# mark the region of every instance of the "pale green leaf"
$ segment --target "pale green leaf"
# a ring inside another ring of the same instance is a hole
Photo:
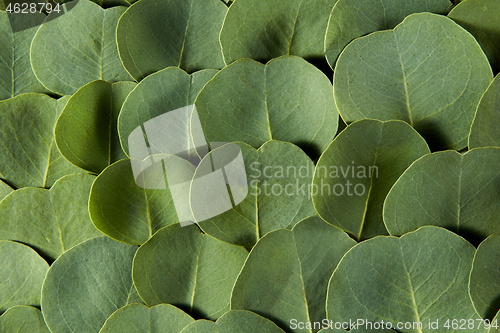
[[[40,306],[41,287],[49,267],[46,261],[37,254],[34,250],[27,246],[16,242],[8,241],[0,241],[0,257],[3,261],[0,265],[0,315],[10,307],[18,305],[25,305]],[[5,323],[2,315],[2,322]]]
[[[41,312],[36,308],[28,306],[21,306],[23,305],[10,308],[0,317],[0,332],[5,333],[15,332],[18,333],[50,333],[46,325]]]
[[[13,191],[13,190],[9,185],[4,182],[0,180],[0,201]]]
[[[95,177],[87,174],[76,174],[64,177],[56,182],[50,190],[35,188],[25,188],[15,191],[0,202],[0,239],[7,240],[14,240],[28,244],[44,256],[53,260],[70,248],[90,238],[101,235],[99,231],[95,229],[88,215],[88,206],[89,192]]]
[[[215,69],[225,67],[219,42],[219,34],[228,7],[221,0],[187,0],[183,1],[171,0],[143,0],[137,2],[130,7],[120,19],[117,29],[117,40],[120,57],[125,67],[132,77],[139,81],[150,74],[170,66],[176,66],[190,73],[199,70],[209,68]]]
[[[391,121],[383,122],[375,120],[360,120],[350,125],[336,137],[330,145],[323,153],[316,166],[312,188],[312,198],[314,206],[320,217],[329,223],[340,228],[353,235],[356,239],[361,240],[375,236],[388,234],[383,222],[382,211],[384,199],[394,183],[413,161],[430,152],[425,140],[410,126],[406,123],[401,121]]]
[[[243,247],[227,244],[200,232],[196,225],[189,225],[183,228],[177,223],[160,230],[148,241],[140,247],[134,259],[133,274],[134,283],[140,296],[149,307],[162,303],[170,303],[185,311],[192,316],[197,318],[201,317],[215,320],[229,309],[231,290],[248,253]]]
[[[370,118],[382,120],[398,119],[406,121],[411,125],[425,138],[432,149],[461,149],[465,147],[471,123],[481,96],[487,88],[492,79],[492,71],[486,57],[473,36],[447,17],[429,13],[418,13],[409,16],[393,30],[377,32],[355,40],[346,47],[340,56],[335,67],[334,78],[334,92],[336,104],[343,119],[348,123],[361,119]]]
[[[293,319],[301,322],[320,321],[326,318],[325,309],[325,303],[328,281],[338,263],[342,257],[356,242],[339,229],[327,224],[318,217],[310,217],[300,222],[291,230],[276,230],[263,237],[252,250],[234,286],[231,299],[231,309],[244,309],[256,312],[272,320],[288,332],[317,332],[318,329],[309,330],[301,329],[291,329],[290,324]]]

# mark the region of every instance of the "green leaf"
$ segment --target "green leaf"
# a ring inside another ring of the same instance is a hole
[[[496,333],[500,332],[500,311],[499,311],[491,322],[491,326],[489,327],[488,328],[487,333]]]
[[[9,194],[13,192],[13,189],[8,185],[4,182],[0,180],[0,201],[4,198]]]
[[[2,258],[2,263],[0,266],[0,297],[0,315],[10,307],[18,305],[25,305],[40,306],[41,287],[49,267],[46,261],[37,254],[34,250],[27,246],[22,244],[10,241],[0,241],[0,258]],[[4,320],[1,321],[5,324]]]
[[[29,50],[31,41],[36,32],[37,28],[32,28],[13,33],[12,25],[9,19],[8,13],[0,11],[0,59],[4,60],[0,62],[0,100],[7,99],[25,93],[33,92],[44,93],[48,92],[38,81],[35,76],[31,67],[29,56]],[[42,14],[36,15],[30,13],[30,19],[41,18],[42,22],[45,16]],[[22,20],[24,15],[18,15],[15,19]]]
[[[355,40],[346,47],[340,56],[335,67],[334,78],[334,92],[336,104],[343,119],[348,123],[361,119],[370,118],[382,120],[398,119],[406,121],[411,125],[425,138],[432,149],[461,149],[465,147],[471,123],[481,96],[487,88],[492,79],[491,67],[474,37],[447,17],[429,13],[418,13],[409,16],[393,30],[377,32]]]
[[[198,222],[201,229],[212,236],[226,242],[243,246],[250,250],[259,239],[271,231],[281,228],[290,229],[301,220],[315,214],[310,195],[310,187],[314,166],[310,158],[298,147],[290,143],[275,141],[268,141],[257,150],[244,143],[238,143],[244,160],[249,194],[243,201],[230,210],[208,220]],[[203,159],[198,169],[203,168],[204,163],[210,163],[213,155],[225,146],[214,150]]]
[[[416,0],[407,2],[403,4],[397,0],[368,1],[358,0],[339,0],[332,9],[326,31],[325,42],[324,46],[327,61],[333,70],[338,57],[344,48],[352,41],[357,38],[379,30],[392,29],[402,21],[407,16],[414,13],[425,12],[432,12],[446,15],[450,10],[453,4],[448,0]]]
[[[254,333],[258,331],[260,333],[283,333],[283,331],[271,321],[252,312],[239,310],[227,312],[218,319],[215,323],[207,320],[199,320],[190,324],[180,332],[185,333],[224,333],[228,332],[249,333]]]
[[[80,89],[70,98],[58,120],[55,129],[56,144],[64,157],[73,164],[90,172],[98,174],[109,165],[126,157],[121,147],[117,130],[117,120],[122,105],[130,92],[135,88],[136,84],[132,82],[122,82],[111,84],[101,80],[91,82]]]
[[[139,81],[150,74],[170,66],[176,66],[190,73],[207,68],[221,68],[225,66],[219,42],[219,33],[228,8],[221,0],[188,0],[184,1],[168,0],[164,1],[154,0],[142,0],[131,6],[120,19],[117,29],[117,40],[120,57],[125,67],[132,77]]]
[[[328,281],[338,263],[342,257],[356,242],[339,229],[327,224],[318,217],[310,217],[300,222],[291,230],[276,230],[263,237],[252,250],[233,288],[231,300],[231,309],[244,309],[256,312],[272,320],[288,332],[316,332],[317,330],[310,330],[292,329],[290,324],[293,319],[300,322],[319,321],[325,319],[325,303]]]
[[[118,129],[122,147],[126,154],[129,154],[128,138],[132,131],[145,122],[170,111],[194,104],[196,98],[203,87],[217,72],[217,70],[207,70],[199,71],[190,75],[178,68],[170,67],[149,76],[138,84],[136,88],[131,92],[125,101],[120,112],[118,122]]]
[[[101,80],[112,82],[131,80],[119,58],[116,42],[115,30],[120,17],[125,11],[126,7],[115,7],[105,10],[98,5],[88,0],[80,0],[76,2],[71,2],[60,6],[60,13],[53,12],[48,16],[49,20],[39,28],[32,42],[30,50],[31,65],[38,80],[48,89],[61,95],[71,95],[88,83],[95,80]],[[54,18],[57,14],[61,17]]]
[[[384,199],[394,183],[413,161],[430,152],[425,140],[410,126],[406,123],[401,121],[391,121],[383,122],[375,120],[360,120],[350,125],[335,138],[319,159],[315,170],[312,189],[312,199],[316,210],[321,218],[353,235],[360,241],[374,236],[387,234],[383,221],[382,211]]]
[[[491,320],[500,309],[500,287],[498,283],[500,279],[500,273],[499,269],[500,261],[500,235],[491,235],[479,245],[475,254],[469,282],[469,293],[475,309],[480,317]]]
[[[160,304],[150,308],[141,304],[131,304],[119,309],[109,317],[100,331],[100,333],[132,332],[143,333],[178,333],[189,324],[195,320],[181,310],[169,304]]]
[[[264,2],[257,0],[238,0],[231,5],[225,18],[220,37],[225,62],[229,64],[239,59],[250,58],[264,62],[283,55],[296,55],[311,60],[324,59],[323,47],[325,32],[327,25],[329,13],[337,0],[299,0]]]
[[[201,91],[195,104],[208,142],[227,142],[242,141],[256,148],[260,147],[265,141],[278,140],[293,143],[317,156],[323,151],[335,135],[338,124],[337,113],[332,93],[332,85],[326,76],[315,67],[301,58],[293,56],[284,56],[270,61],[265,65],[250,59],[239,60],[220,71]]]
[[[62,255],[51,265],[43,285],[41,308],[47,325],[52,332],[99,332],[106,320],[113,312],[129,303],[129,299],[135,292],[131,277],[132,259],[138,247],[117,242],[105,236],[93,238],[70,249]]]
[[[470,149],[478,147],[484,147],[491,146],[500,147],[500,132],[497,125],[500,123],[500,75],[497,75],[481,99],[477,109],[475,117],[470,130],[468,145]]]
[[[500,25],[498,21],[500,14],[500,3],[495,0],[469,0],[461,3],[453,8],[448,17],[452,19],[463,27],[473,35],[477,40],[484,52],[487,56],[495,73],[500,72]]]
[[[500,148],[476,148],[463,155],[454,151],[439,152],[427,155],[414,162],[396,182],[386,197],[383,210],[384,222],[390,234],[398,236],[426,225],[434,225],[443,227],[460,234],[475,243],[482,240],[491,234],[500,232],[499,216],[497,212],[500,206],[500,196],[498,190],[500,183],[500,173],[498,169],[500,162]]]
[[[134,283],[140,296],[149,307],[162,303],[170,303],[185,311],[192,316],[206,318],[215,320],[229,309],[231,290],[248,253],[243,247],[227,244],[200,232],[196,225],[189,225],[185,227],[176,224],[161,229],[148,241],[140,247],[134,259],[133,274]]]
[[[0,114],[2,114],[2,122],[0,122],[0,144],[3,148],[0,152],[0,177],[4,178],[9,184],[16,188],[31,186],[36,187],[51,187],[57,179],[65,175],[82,171],[74,167],[68,162],[63,159],[55,143],[53,133],[60,107],[65,101],[59,102],[46,95],[30,93],[22,95],[0,102]]]
[[[26,188],[17,190],[0,202],[0,226],[0,239],[18,241],[29,245],[45,257],[53,260],[70,248],[90,238],[101,235],[99,231],[95,229],[90,220],[87,207],[90,189],[95,177],[87,174],[77,174],[66,176],[56,182],[50,190],[35,188]]]
[[[478,319],[467,292],[467,283],[475,248],[462,238],[442,228],[427,226],[405,235],[400,238],[379,236],[357,244],[342,258],[331,278],[329,283],[327,301],[327,318],[334,321],[356,321],[360,319],[373,322],[378,321],[391,322],[395,329],[398,322],[423,322],[422,329],[405,330],[402,332],[433,332],[445,330],[443,326],[447,319]],[[428,327],[429,321],[439,320],[441,330],[433,330]]]
[[[8,309],[0,318],[0,332],[33,333],[50,333],[46,325],[41,312],[36,308],[28,306],[16,306]]]

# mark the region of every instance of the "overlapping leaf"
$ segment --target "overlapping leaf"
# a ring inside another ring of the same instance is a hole
[[[316,68],[301,58],[292,56],[284,56],[270,61],[265,65],[249,59],[240,60],[228,66],[218,73],[201,91],[195,104],[208,142],[227,142],[242,141],[258,149],[264,142],[274,139],[293,143],[317,156],[328,144],[336,133],[338,122],[337,112],[331,91],[332,86],[327,77]]]
[[[45,323],[41,312],[36,308],[28,306],[15,306],[8,309],[0,318],[0,332],[33,333],[50,333]]]
[[[131,6],[120,19],[117,29],[117,40],[120,57],[125,67],[132,77],[139,81],[150,74],[170,66],[176,66],[190,73],[199,70],[209,68],[215,69],[224,67],[224,63],[218,37],[228,7],[221,0],[191,0],[183,1],[169,0],[165,1],[151,0],[142,0]]]
[[[438,152],[424,156],[411,165],[397,181],[388,194],[384,204],[383,212],[385,225],[391,235],[401,235],[425,225],[434,225],[443,227],[465,236],[471,241],[476,242],[485,238],[489,235],[500,231],[499,217],[497,212],[500,205],[500,194],[498,190],[500,183],[500,148],[476,148],[463,155],[454,151]]]
[[[56,182],[50,190],[35,188],[26,188],[17,190],[0,202],[0,240],[15,240],[29,245],[47,258],[54,260],[66,250],[90,238],[101,235],[93,226],[88,214],[88,201],[90,188],[95,177],[87,174],[77,174],[64,177]]]
[[[398,119],[406,121],[422,135],[433,149],[461,149],[465,147],[471,123],[481,96],[487,88],[492,78],[491,68],[483,52],[472,35],[446,17],[429,13],[418,13],[409,16],[393,30],[378,32],[355,40],[344,49],[335,66],[334,81],[334,92],[336,104],[343,119],[348,123],[359,119],[372,118],[381,120]],[[448,58],[453,53],[453,59]]]
[[[379,30],[391,29],[401,22],[407,16],[414,13],[425,12],[432,12],[446,15],[451,8],[452,3],[448,0],[420,0],[405,2],[401,2],[397,0],[368,1],[358,0],[338,0],[332,10],[329,19],[325,39],[325,54],[328,62],[333,70],[336,61],[343,49],[353,40],[357,38]]]
[[[360,240],[387,233],[383,222],[382,211],[384,199],[394,183],[413,161],[430,152],[425,140],[413,129],[407,124],[401,121],[392,121],[382,122],[375,120],[362,120],[352,124],[339,134],[321,156],[316,166],[312,189],[312,196],[315,209],[323,220],[350,233]]]
[[[2,181],[0,181],[0,201],[9,194],[14,190],[4,182]]]
[[[101,236],[89,240],[72,248],[59,257],[51,266],[48,272],[42,288],[42,302],[41,307],[47,325],[52,332],[99,332],[106,320],[110,316],[118,309],[129,303],[135,302],[134,295],[136,295],[131,275],[133,257],[137,249],[136,246],[116,242],[105,236]]]
[[[31,45],[30,52],[31,65],[38,80],[48,89],[62,95],[71,95],[88,83],[95,80],[102,80],[110,82],[132,80],[120,61],[117,48],[115,31],[119,18],[125,12],[126,7],[115,7],[105,10],[98,5],[88,0],[77,0],[60,6],[61,13],[53,12],[48,16],[61,15],[45,23],[38,29]]]
[[[231,309],[244,309],[256,312],[272,320],[288,332],[306,332],[300,329],[290,329],[290,322],[294,319],[299,322],[320,321],[326,318],[325,309],[326,290],[329,278],[343,255],[357,243],[339,229],[329,225],[317,217],[311,217],[300,222],[291,230],[276,230],[263,237],[252,250],[233,288],[231,299]]]
[[[126,157],[121,147],[118,136],[117,127],[118,116],[122,105],[128,95],[136,85],[132,82],[123,82],[112,84],[100,80],[91,82],[83,87],[70,98],[58,120],[55,129],[56,143],[63,156],[74,165],[91,172],[98,174],[107,166],[121,159]]]
[[[474,254],[474,247],[459,236],[442,228],[427,226],[398,238],[394,237],[377,237],[357,244],[343,257],[332,276],[329,284],[326,309],[328,319],[339,322],[361,319],[372,322],[377,321],[391,322],[394,328],[400,322],[405,323],[439,321],[441,330],[447,319],[478,319],[467,292],[468,278]],[[427,325],[422,325],[421,329],[403,330],[407,332],[435,332]]]
[[[200,232],[196,225],[191,225],[184,227],[176,224],[164,228],[159,231],[147,242],[140,247],[134,259],[133,274],[134,283],[141,298],[150,306],[162,303],[170,303],[182,309],[193,316],[215,320],[229,309],[231,290],[238,274],[247,256],[247,252],[244,248],[222,242]]]
[[[10,307],[18,305],[25,305],[40,306],[41,287],[49,267],[46,261],[42,258],[33,250],[27,246],[16,242],[8,241],[0,241],[0,257],[3,261],[0,265],[0,301],[0,314],[4,312]],[[2,321],[5,325],[4,318],[2,315]]]
[[[491,146],[500,147],[500,129],[499,125],[500,121],[500,77],[498,74],[481,99],[477,109],[475,117],[470,130],[468,145],[469,149],[479,147],[486,147]]]

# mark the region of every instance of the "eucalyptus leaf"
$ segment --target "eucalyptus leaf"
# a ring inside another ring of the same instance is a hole
[[[9,308],[0,318],[0,332],[5,333],[13,332],[20,333],[50,333],[46,325],[41,312],[36,308],[28,306],[24,306],[20,305]]]
[[[15,240],[29,245],[46,258],[53,260],[70,248],[90,238],[101,235],[99,231],[93,226],[88,214],[88,206],[89,192],[95,177],[87,174],[77,174],[64,177],[56,182],[50,190],[35,188],[26,188],[15,191],[0,202],[0,240]]]
[[[50,13],[46,21],[38,30],[32,41],[30,51],[31,65],[36,76],[43,86],[52,91],[64,95],[72,95],[81,87],[94,80],[101,80],[112,82],[131,80],[120,60],[117,48],[115,31],[119,18],[125,12],[126,7],[115,7],[105,10],[95,3],[88,0],[79,0],[60,5],[60,14],[54,11]]]
[[[432,12],[446,15],[450,10],[453,4],[448,0],[418,0],[403,2],[396,0],[368,1],[363,0],[338,0],[330,14],[326,31],[325,42],[324,46],[327,61],[333,70],[336,61],[341,52],[352,40],[376,31],[389,29],[393,28],[402,21],[407,16],[414,13],[425,12]]]
[[[410,126],[402,121],[391,121],[383,122],[375,120],[360,120],[350,125],[335,138],[319,159],[314,174],[312,189],[312,199],[316,210],[321,218],[353,235],[360,241],[374,236],[387,234],[382,215],[383,202],[388,192],[399,177],[413,161],[430,152],[425,140]]]
[[[200,232],[196,225],[189,225],[183,228],[177,223],[160,230],[148,241],[140,247],[134,259],[133,273],[133,280],[139,294],[148,306],[152,306],[162,303],[169,303],[178,307],[194,317],[200,317],[215,320],[229,309],[231,290],[248,253],[243,247],[227,244]]]
[[[117,242],[105,236],[93,238],[70,249],[62,255],[51,265],[43,285],[41,308],[47,325],[52,332],[99,332],[106,320],[110,316],[118,309],[130,303],[130,297],[135,294],[131,276],[132,260],[138,247]]]
[[[121,147],[117,130],[117,120],[122,105],[129,93],[135,88],[136,84],[132,82],[121,82],[112,84],[99,80],[85,85],[70,98],[58,120],[55,129],[56,144],[64,157],[73,164],[90,172],[98,174],[109,165],[126,157]]]
[[[164,1],[154,0],[143,0],[135,3],[121,16],[116,33],[120,58],[130,75],[139,81],[150,74],[170,66],[176,66],[190,73],[199,70],[209,68],[217,69],[225,66],[219,42],[219,33],[228,8],[221,0],[188,0],[184,1],[168,0]]]
[[[269,233],[260,240],[252,250],[233,288],[231,299],[231,310],[244,309],[253,311],[268,318],[288,332],[317,332],[317,330],[292,329],[290,323],[294,320],[301,322],[320,321],[326,318],[325,309],[325,303],[328,281],[338,263],[342,257],[356,242],[339,229],[327,224],[318,217],[310,217],[300,222],[291,230],[277,230]]]
[[[139,333],[178,333],[186,326],[194,321],[191,317],[181,310],[169,304],[160,304],[150,308],[141,304],[129,304],[115,311],[106,321],[103,327],[101,328],[100,333],[130,332]]]
[[[499,125],[500,121],[500,75],[497,75],[481,99],[477,109],[475,117],[470,130],[468,145],[470,149],[478,147],[486,147],[491,146],[500,147],[500,129]]]
[[[4,182],[0,180],[0,201],[13,191],[13,189],[8,185]]]
[[[228,332],[249,333],[259,332],[260,333],[281,333],[285,332],[282,330],[271,321],[252,312],[240,310],[233,310],[227,312],[220,317],[215,323],[207,320],[199,320],[190,324],[181,331],[183,333],[224,333]]]
[[[498,73],[500,70],[500,25],[498,19],[500,15],[500,3],[495,0],[468,0],[460,3],[459,5],[455,6],[448,16],[467,30],[475,37],[489,60],[494,72]]]
[[[315,214],[310,195],[310,187],[314,166],[310,158],[298,147],[290,143],[275,141],[270,141],[265,143],[257,150],[244,143],[238,143],[244,160],[249,193],[244,200],[232,209],[208,220],[197,222],[201,229],[212,236],[226,242],[243,246],[250,250],[259,239],[271,231],[281,228],[290,229],[301,220]],[[225,146],[214,150],[204,158],[200,164],[208,162]]]
[[[469,282],[469,293],[475,309],[482,318],[492,320],[495,315],[500,309],[500,286],[498,282],[500,279],[500,273],[499,269],[500,261],[500,235],[496,234],[490,236],[479,245],[475,254]]]
[[[130,135],[137,127],[150,120],[167,112],[194,104],[196,98],[203,87],[217,72],[217,70],[204,70],[196,72],[190,75],[178,68],[170,67],[153,74],[141,81],[129,95],[123,105],[118,120],[118,129],[122,147],[126,154],[129,154],[129,147],[128,140]]]
[[[18,305],[25,305],[40,306],[41,287],[49,267],[46,261],[37,254],[34,250],[27,246],[16,242],[8,241],[0,241],[0,257],[3,261],[0,265],[0,301],[0,314],[4,312],[10,307]],[[5,326],[4,316],[2,316],[2,321]]]
[[[0,102],[0,114],[2,114],[2,122],[0,122],[0,169],[0,177],[12,186],[18,188],[30,186],[35,187],[51,187],[55,181],[65,175],[80,172],[81,170],[73,166],[62,158],[54,140],[54,127],[59,114],[60,106],[64,104],[64,100],[60,102],[53,99],[46,95],[30,93],[22,95]]]
[[[31,41],[36,32],[37,27],[24,30],[18,32],[14,32],[7,12],[0,11],[0,57],[3,61],[0,62],[0,100],[7,99],[25,93],[33,92],[42,93],[49,92],[38,81],[35,76],[31,67],[29,56],[29,50]],[[44,14],[39,14],[43,20]]]
[[[195,103],[207,141],[212,142],[227,142],[242,141],[256,148],[260,147],[265,141],[274,140],[292,142],[317,157],[323,151],[336,133],[338,124],[337,112],[331,91],[332,85],[326,76],[315,67],[301,58],[293,56],[284,56],[273,60],[265,65],[250,59],[236,61],[219,72],[201,91]]]
[[[495,333],[500,332],[500,324],[499,326],[500,320],[500,311],[499,311],[491,322],[490,328],[489,326],[487,332],[488,333]]]
[[[411,125],[425,138],[432,149],[465,149],[468,133],[480,98],[492,80],[492,71],[487,59],[473,36],[447,17],[429,13],[418,13],[409,16],[393,30],[377,32],[355,40],[347,46],[339,57],[334,72],[334,92],[336,104],[343,119],[348,123],[361,119],[370,118],[382,120],[398,119],[406,121]]]
[[[440,331],[447,330],[443,328],[447,319],[480,319],[475,312],[467,292],[468,277],[471,267],[475,249],[472,245],[459,236],[445,229],[432,226],[425,226],[400,238],[379,236],[358,244],[345,254],[330,279],[326,306],[327,318],[334,321],[345,321],[362,319],[366,321],[390,322],[395,329],[398,322],[407,323],[419,322],[423,323],[421,328],[406,329],[401,332],[437,332],[428,325],[429,321],[439,320]]]
[[[226,16],[220,35],[221,44],[225,61],[228,64],[243,58],[251,58],[262,62],[266,62],[283,55],[296,55],[311,60],[324,59],[323,44],[329,13],[337,0],[297,0],[264,2],[257,0],[238,0],[231,5]]]
[[[413,163],[396,182],[386,197],[383,210],[384,222],[390,234],[398,236],[426,225],[434,225],[443,227],[465,236],[471,241],[475,243],[482,240],[491,234],[500,232],[499,217],[497,212],[500,206],[500,194],[498,190],[500,183],[500,148],[476,148],[463,155],[454,151],[445,151],[426,155]]]

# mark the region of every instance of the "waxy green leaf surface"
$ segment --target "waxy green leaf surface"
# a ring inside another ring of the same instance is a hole
[[[46,325],[41,312],[36,308],[28,306],[15,306],[8,309],[0,318],[0,332],[33,333],[50,333]]]

